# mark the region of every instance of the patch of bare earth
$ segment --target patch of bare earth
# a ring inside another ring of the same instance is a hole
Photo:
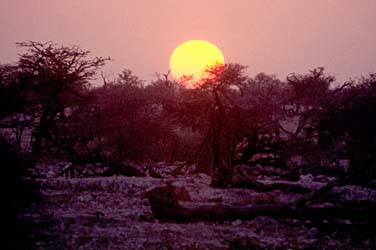
[[[257,192],[253,190],[232,188],[226,189],[217,189],[209,186],[210,180],[208,176],[199,174],[185,177],[157,179],[149,177],[114,177],[71,179],[59,178],[38,179],[38,182],[42,196],[42,201],[38,213],[29,216],[38,224],[34,236],[37,241],[37,249],[180,249],[310,249],[372,249],[373,245],[372,237],[364,237],[358,240],[351,236],[335,231],[326,232],[319,229],[311,221],[301,221],[294,219],[281,219],[265,216],[261,216],[248,220],[239,220],[215,222],[177,223],[168,222],[163,223],[154,218],[147,196],[147,192],[156,187],[165,185],[169,183],[177,188],[183,206],[190,207],[220,204],[250,206],[257,204],[271,204],[294,201],[299,198],[302,194],[288,193],[277,190],[268,192]],[[342,195],[346,199],[346,190],[354,195],[354,190],[350,187],[341,189]],[[360,195],[371,196],[376,194],[362,189]]]

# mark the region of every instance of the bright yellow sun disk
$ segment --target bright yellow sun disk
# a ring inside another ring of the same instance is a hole
[[[173,52],[170,58],[170,66],[171,72],[174,78],[179,81],[184,77],[192,77],[192,79],[188,85],[189,85],[193,82],[197,82],[205,76],[205,69],[212,66],[224,64],[224,57],[221,51],[214,45],[206,41],[202,40],[190,40],[178,46]]]

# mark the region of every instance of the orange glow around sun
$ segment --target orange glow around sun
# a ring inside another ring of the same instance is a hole
[[[194,87],[195,83],[198,83],[205,75],[205,69],[218,65],[224,65],[224,57],[221,51],[216,46],[211,43],[207,41],[201,40],[191,40],[186,42],[185,42],[175,48],[170,58],[170,69],[173,76],[175,80],[186,85],[188,87]]]

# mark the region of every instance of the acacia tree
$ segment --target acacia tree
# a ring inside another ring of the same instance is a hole
[[[236,96],[240,95],[239,88],[244,84],[247,79],[243,74],[245,67],[237,64],[226,64],[208,68],[206,72],[206,77],[196,84],[196,88],[187,90],[184,94],[180,105],[181,109],[179,112],[181,121],[185,121],[187,126],[199,129],[203,135],[201,145],[199,145],[196,154],[197,171],[207,173],[212,176],[212,185],[225,185],[229,183],[233,173],[233,161],[232,156],[233,142],[233,119],[231,119],[235,105]]]
[[[18,43],[19,46],[27,49],[26,53],[20,55],[19,61],[17,66],[20,71],[20,80],[22,83],[28,103],[28,107],[34,111],[35,123],[32,129],[33,140],[32,145],[32,152],[36,157],[40,152],[43,143],[53,142],[51,134],[51,127],[58,121],[64,120],[67,114],[75,111],[80,103],[87,101],[89,81],[93,79],[99,68],[104,65],[109,58],[96,57],[92,59],[87,59],[89,51],[83,50],[76,46],[60,46],[50,42],[44,43],[34,42],[28,42]],[[55,141],[54,146],[58,146]]]
[[[19,71],[17,66],[13,65],[0,65],[0,127],[12,130],[16,145],[21,150],[21,140],[24,130],[33,122],[32,110],[28,108],[24,92],[23,91],[23,87],[20,83],[19,78]]]
[[[121,162],[127,159],[136,158],[140,155],[139,141],[137,137],[139,134],[137,130],[141,128],[136,125],[143,125],[143,122],[137,122],[141,117],[142,110],[144,109],[147,100],[140,85],[135,83],[134,81],[130,82],[125,79],[118,79],[116,82],[110,83],[105,86],[95,89],[94,91],[97,101],[98,111],[103,129],[102,138],[103,136],[103,154],[108,155],[108,157],[114,161]]]
[[[102,135],[103,139],[102,150],[112,161],[121,162],[129,160],[141,162],[147,159],[156,160],[167,160],[165,156],[168,154],[166,145],[172,140],[171,136],[174,132],[168,116],[168,111],[174,106],[173,102],[174,98],[173,90],[169,88],[162,82],[155,82],[145,87],[143,86],[143,82],[129,70],[123,70],[115,81],[104,86],[94,89],[95,96],[102,127]]]
[[[328,106],[320,112],[319,122],[321,133],[325,134],[327,138],[330,138],[328,145],[334,145],[343,144],[344,148],[342,157],[350,159],[348,175],[352,181],[362,184],[364,184],[376,177],[376,97],[376,74],[371,74],[367,77],[362,77],[358,83],[353,82],[342,87],[341,90],[336,92]]]
[[[285,93],[285,84],[279,80],[274,76],[261,73],[250,79],[240,89],[241,94],[237,99],[237,109],[234,113],[237,123],[236,136],[237,140],[234,152],[235,164],[243,164],[252,166],[259,165],[283,166],[283,160],[281,156],[281,148],[280,143],[282,139],[279,127],[279,122],[284,118],[283,109],[286,100]]]
[[[25,105],[25,101],[21,94],[21,87],[18,80],[18,70],[16,66],[12,65],[8,65],[0,65],[0,119],[13,115],[15,113],[19,112],[23,109]]]
[[[322,164],[321,160],[323,156],[320,151],[318,145],[318,138],[320,135],[317,120],[320,111],[326,107],[331,97],[333,91],[329,87],[335,81],[334,77],[324,73],[324,68],[320,67],[312,70],[307,74],[290,74],[287,78],[287,86],[285,95],[287,99],[283,107],[285,118],[279,122],[279,128],[285,137],[284,148],[286,159],[289,160],[297,156],[303,160],[297,162],[289,161],[293,167],[305,164],[311,166],[320,167]]]

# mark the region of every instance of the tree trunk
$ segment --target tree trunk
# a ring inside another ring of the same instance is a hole
[[[225,137],[224,126],[224,111],[223,106],[219,98],[217,91],[214,91],[213,95],[214,95],[216,104],[213,116],[211,123],[212,131],[212,166],[212,179],[211,186],[226,186],[230,181],[233,175],[233,169],[230,152],[230,145],[228,145],[228,142]]]
[[[170,221],[183,223],[186,222],[209,221],[220,221],[240,219],[250,220],[258,216],[268,216],[276,218],[292,218],[315,221],[321,224],[323,220],[346,219],[363,220],[370,224],[376,222],[376,215],[374,212],[376,208],[376,204],[371,202],[365,205],[358,205],[353,202],[349,205],[328,207],[321,208],[296,206],[292,203],[282,204],[271,204],[248,206],[220,205],[208,206],[199,206],[195,208],[187,208],[180,205],[173,186],[169,185],[165,187],[158,187],[148,192],[147,196],[151,205],[152,210],[156,218],[162,221]]]
[[[34,141],[32,145],[32,153],[34,156],[38,156],[40,152],[42,141],[46,136],[46,133],[48,133],[47,118],[47,116],[43,114],[40,119],[40,121],[36,130],[33,134],[34,138]]]

